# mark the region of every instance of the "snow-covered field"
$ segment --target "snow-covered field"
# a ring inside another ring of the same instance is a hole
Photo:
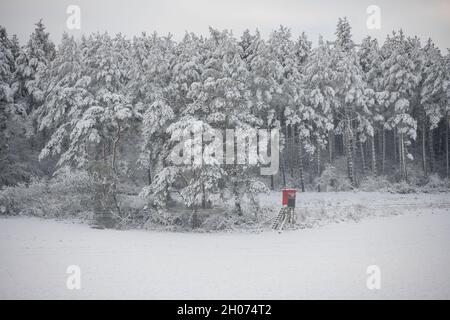
[[[82,298],[209,299],[266,299],[351,298],[377,299],[382,298],[450,298],[450,210],[443,205],[432,207],[438,200],[431,195],[413,195],[422,205],[412,212],[408,206],[413,198],[406,199],[405,206],[387,194],[384,200],[368,195],[358,195],[359,200],[369,205],[391,203],[401,215],[365,218],[358,222],[350,221],[280,233],[267,231],[260,233],[175,233],[135,230],[122,231],[93,229],[88,226],[26,217],[0,219],[0,298],[45,298],[78,299]],[[66,286],[68,265],[78,265],[81,269],[81,290],[69,290]],[[381,290],[369,290],[366,286],[368,265],[378,265],[381,271]],[[323,194],[316,201],[343,197],[330,194]],[[439,195],[443,202],[448,195]],[[314,202],[314,196],[307,201]]]

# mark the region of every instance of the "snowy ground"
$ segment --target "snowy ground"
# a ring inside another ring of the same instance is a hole
[[[355,298],[373,299],[384,298],[450,298],[450,210],[443,205],[433,206],[441,200],[443,204],[449,195],[413,195],[421,205],[412,211],[408,206],[415,198],[408,198],[404,206],[391,195],[384,195],[385,199],[366,194],[354,197],[368,205],[387,204],[394,206],[401,215],[365,218],[357,222],[351,221],[328,224],[322,227],[302,229],[279,234],[274,232],[252,233],[169,233],[134,230],[124,231],[91,229],[87,226],[25,217],[0,219],[0,298],[55,298],[70,299],[89,298],[204,299],[262,299]],[[77,264],[81,269],[81,291],[66,289],[66,267]],[[367,266],[376,264],[381,268],[381,290],[370,290],[366,288]],[[322,202],[326,199],[343,199],[342,195],[323,194],[315,200]],[[345,205],[355,201],[343,200]],[[308,201],[314,203],[314,194]]]

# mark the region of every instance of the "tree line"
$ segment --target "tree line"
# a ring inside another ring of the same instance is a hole
[[[448,132],[449,128],[449,78],[450,54],[443,55],[430,38],[423,45],[418,37],[406,36],[402,30],[392,32],[381,44],[369,35],[358,44],[353,41],[349,22],[344,18],[338,20],[335,37],[329,41],[320,38],[315,47],[304,33],[294,40],[290,29],[281,26],[264,40],[258,32],[246,31],[237,39],[231,31],[211,29],[207,37],[187,32],[179,42],[170,35],[142,34],[129,39],[121,34],[95,33],[76,39],[65,32],[57,48],[50,40],[43,23],[39,21],[26,44],[21,46],[16,36],[9,37],[5,29],[0,26],[0,177],[2,185],[13,185],[36,176],[50,177],[67,167],[88,172],[96,184],[99,210],[110,205],[120,214],[120,194],[138,192],[157,208],[165,208],[176,193],[187,207],[210,207],[213,194],[233,198],[236,212],[242,214],[241,201],[245,196],[253,202],[257,193],[282,186],[297,186],[303,191],[313,188],[320,192],[325,171],[330,174],[331,167],[341,173],[351,188],[356,188],[367,177],[386,176],[392,181],[409,181],[411,172],[420,167],[423,178],[433,173],[449,178]],[[279,173],[268,178],[258,175],[260,163],[253,165],[198,165],[174,166],[168,160],[175,144],[171,133],[180,129],[202,132],[210,128],[244,128],[279,129],[281,140]]]

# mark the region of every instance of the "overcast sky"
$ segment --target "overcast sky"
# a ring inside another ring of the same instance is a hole
[[[324,0],[305,1],[298,0],[181,0],[63,0],[0,0],[0,25],[5,26],[9,34],[17,34],[22,42],[27,40],[35,22],[42,17],[53,40],[58,43],[64,30],[77,36],[97,31],[121,32],[129,36],[140,34],[143,31],[149,32],[156,31],[163,34],[172,33],[175,39],[180,39],[186,30],[201,34],[207,34],[209,26],[221,29],[231,29],[236,36],[240,36],[241,32],[248,28],[252,30],[258,28],[264,37],[281,24],[290,27],[295,37],[304,30],[315,45],[319,34],[330,40],[334,39],[335,26],[338,17],[347,16],[350,21],[355,41],[359,41],[368,34],[383,40],[394,29],[403,28],[406,34],[419,36],[423,42],[430,36],[443,51],[450,47],[450,0],[402,0],[398,1],[386,0],[346,0],[342,1]],[[369,30],[366,26],[367,15],[366,10],[369,5],[378,5],[381,10],[381,30]],[[66,23],[68,16],[66,9],[71,4],[80,6],[81,12],[81,30],[74,31],[67,28]]]

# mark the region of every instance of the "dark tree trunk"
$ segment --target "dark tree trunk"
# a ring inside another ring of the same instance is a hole
[[[320,146],[318,142],[317,144],[317,173],[319,180],[317,188],[318,188],[318,192],[321,192],[320,182],[321,170],[321,163]]]
[[[201,206],[202,204],[202,209],[206,209],[207,205],[206,196],[205,186],[203,182],[202,184],[202,199]]]
[[[299,135],[298,140],[298,146],[297,144],[298,152],[298,164],[299,174],[300,184],[302,192],[305,192],[304,175],[303,160],[303,156],[302,151],[303,153],[302,146],[301,138]]]
[[[355,187],[354,170],[353,165],[354,167],[353,160],[353,154],[352,150],[353,140],[351,125],[350,121],[351,120],[347,119],[346,138],[345,137],[346,147],[347,166],[348,172],[348,176],[352,186]]]
[[[405,154],[404,139],[403,132],[400,133],[399,142],[399,156],[401,168],[402,179],[406,181],[407,181],[407,174],[406,163]]]
[[[236,213],[240,216],[242,216],[243,212],[242,214],[241,202],[240,200],[239,193],[237,191],[237,189],[234,190],[234,195],[235,209]]]
[[[397,162],[397,141],[396,136],[397,138],[397,131],[395,127],[394,129],[393,134],[394,150],[394,161]]]
[[[114,139],[113,150],[112,167],[115,174],[116,172],[116,165],[117,147],[119,142],[121,138],[121,128],[119,123],[117,123],[118,127],[117,132],[117,136],[115,140]]]
[[[367,170],[365,158],[364,148],[364,144],[361,140],[360,143],[360,150],[361,154],[362,168],[362,172],[364,176]]]
[[[447,180],[450,176],[449,175],[449,133],[450,121],[450,117],[448,116],[447,115],[446,133],[445,145],[446,147],[446,172]]]
[[[194,204],[192,215],[192,228],[195,229],[199,227],[200,225],[200,219],[199,221],[197,210],[195,205]]]
[[[430,172],[433,172],[434,170],[434,154],[433,137],[433,130],[431,129],[430,128],[428,132],[429,146],[429,158]]]
[[[329,162],[332,163],[334,162],[334,149],[333,151],[334,145],[334,134],[333,130],[329,130],[328,137],[328,144],[329,158]]]
[[[285,159],[285,163],[286,169],[285,167],[286,172],[288,169],[290,173],[290,167],[291,167],[290,163],[291,159],[290,152],[290,146],[289,141],[290,143],[289,135],[288,126],[286,123],[285,128],[285,144],[284,149]]]
[[[386,133],[384,128],[383,126],[382,133],[382,175],[386,174],[385,173],[385,167],[386,149]]]
[[[280,152],[280,154],[282,158],[281,165],[280,163],[282,174],[283,180],[283,184],[285,188],[286,186],[286,175],[285,170],[286,164],[286,160],[283,154],[284,154],[284,152]]]
[[[373,135],[371,138],[371,149],[372,163],[372,173],[373,175],[377,175],[376,162],[375,138]]]
[[[294,174],[295,160],[295,128],[292,124],[290,127],[290,150],[291,159],[290,164],[290,170],[291,176],[292,178]]]
[[[427,176],[428,173],[427,172],[426,153],[426,132],[425,123],[423,120],[421,133],[422,137],[422,159],[424,175]]]

